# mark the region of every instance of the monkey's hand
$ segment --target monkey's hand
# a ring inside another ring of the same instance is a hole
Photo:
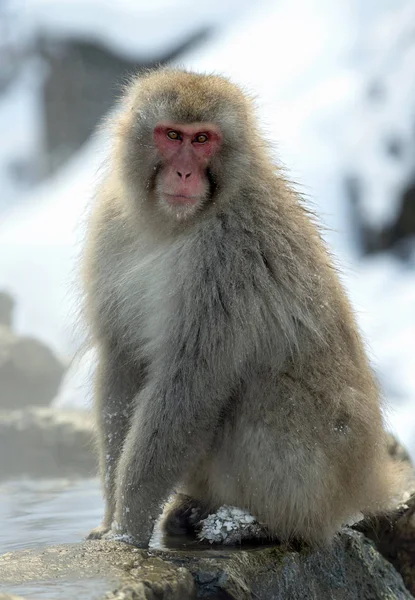
[[[128,533],[123,533],[120,526],[115,525],[112,527],[108,527],[102,524],[91,530],[91,531],[86,538],[86,540],[101,540],[99,539],[114,541],[121,541],[135,545],[143,548],[147,548],[149,544],[141,544],[137,541]]]
[[[153,496],[149,495],[148,506],[134,504],[129,506],[123,503],[119,503],[113,524],[110,530],[104,535],[104,539],[126,542],[140,548],[147,549],[153,532],[155,522],[161,511],[156,509],[150,499]],[[152,509],[156,512],[151,514]]]

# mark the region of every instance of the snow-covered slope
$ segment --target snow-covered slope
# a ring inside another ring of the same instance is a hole
[[[382,45],[383,60],[378,67],[378,77],[400,77],[408,95],[397,99],[384,108],[383,122],[409,124],[402,114],[415,99],[408,87],[415,62],[409,56],[399,68],[389,64],[388,40],[398,39],[405,20],[400,15],[410,3],[402,1],[392,4],[386,0],[363,11],[359,2],[322,0],[308,2],[282,0],[259,6],[256,11],[219,35],[207,45],[183,59],[181,64],[203,71],[218,71],[230,76],[257,96],[261,124],[267,136],[276,141],[275,152],[312,203],[325,224],[332,229],[325,235],[343,270],[343,277],[353,302],[386,396],[392,405],[390,421],[415,457],[415,387],[413,341],[415,337],[415,272],[389,256],[362,260],[356,251],[342,179],[353,158],[363,167],[370,164],[368,177],[380,187],[387,182],[388,174],[382,161],[376,162],[376,153],[364,162],[373,149],[368,146],[371,132],[378,131],[378,121],[361,108],[376,51],[369,52],[367,39]],[[68,291],[74,268],[76,251],[74,227],[83,214],[91,192],[102,150],[101,140],[97,137],[55,179],[36,191],[33,197],[0,224],[0,287],[5,286],[18,297],[18,330],[34,333],[63,352],[70,352],[70,310],[73,302]],[[61,402],[74,398],[78,380],[71,374],[60,398]],[[377,38],[385,20],[397,28],[389,36]],[[377,207],[378,194],[374,187],[370,202]],[[393,204],[395,187],[389,187],[389,201]],[[393,7],[393,19],[386,11]],[[82,390],[77,398],[84,399]]]
[[[409,178],[415,176],[415,79],[413,75],[415,68],[415,3],[400,1],[393,5],[394,9],[379,14],[359,43],[358,62],[358,95],[350,107],[344,126],[341,130],[341,142],[345,149],[344,168],[358,176],[361,184],[363,194],[361,212],[366,224],[376,227],[381,227],[389,223],[395,217],[398,206],[396,200]]]
[[[91,140],[79,154],[56,176],[40,187],[13,210],[3,214],[0,223],[0,288],[10,292],[16,298],[15,325],[17,331],[32,334],[50,344],[60,353],[70,354],[76,344],[75,324],[77,260],[82,234],[85,210],[93,191],[105,151],[103,135]]]
[[[249,0],[211,0],[207,2],[195,2],[191,0],[119,0],[115,2],[107,0],[34,0],[25,0],[24,5],[25,16],[36,29],[57,37],[70,37],[96,41],[127,57],[144,60],[159,60],[193,35],[205,29],[227,24],[230,19],[235,20],[251,7]]]

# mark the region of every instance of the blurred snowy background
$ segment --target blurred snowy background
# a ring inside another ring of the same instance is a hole
[[[15,331],[42,340],[69,363],[80,341],[75,331],[76,265],[83,220],[106,150],[104,134],[92,134],[112,106],[126,77],[141,68],[167,62],[200,70],[224,73],[258,96],[260,122],[269,139],[275,140],[275,152],[328,229],[325,237],[338,260],[387,403],[390,427],[415,455],[415,0],[210,0],[206,2],[179,0],[0,0],[0,288],[16,298]],[[53,403],[84,406],[90,402],[88,381],[91,359],[72,364]]]

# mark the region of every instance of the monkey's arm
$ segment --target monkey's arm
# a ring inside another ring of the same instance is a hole
[[[102,524],[91,531],[88,538],[93,539],[102,537],[111,527],[115,510],[115,486],[116,466],[120,456],[127,433],[132,410],[131,404],[140,386],[143,369],[136,369],[132,372],[128,359],[123,354],[117,353],[108,345],[101,344],[98,350],[98,364],[95,376],[95,406],[97,418],[97,441],[101,478],[104,490],[105,512]]]
[[[208,298],[209,292],[205,285],[203,293],[204,310],[194,314],[184,306],[178,313],[170,331],[166,331],[160,344],[156,359],[151,362],[146,386],[139,395],[124,449],[118,466],[116,524],[116,531],[131,535],[137,544],[147,546],[155,521],[174,486],[197,465],[210,445],[217,428],[217,423],[235,386],[243,375],[246,337],[241,328],[230,323],[231,316],[216,298]],[[203,301],[189,293],[187,297],[197,304]],[[239,339],[233,334],[240,331]]]

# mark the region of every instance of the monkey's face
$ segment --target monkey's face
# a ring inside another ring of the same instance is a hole
[[[192,215],[200,209],[212,196],[214,187],[213,180],[209,167],[221,147],[222,137],[218,126],[210,123],[199,123],[185,124],[163,121],[156,124],[153,133],[153,138],[158,160],[154,182],[155,197],[161,209],[176,218],[184,219]]]
[[[172,72],[160,70],[143,76],[132,85],[121,106],[122,110],[117,120],[117,143],[115,147],[116,159],[132,205],[152,214],[152,221],[187,222],[210,207],[219,210],[224,203],[231,202],[249,180],[254,152],[258,145],[254,120],[249,102],[237,87],[216,76],[205,76],[176,71]]]

